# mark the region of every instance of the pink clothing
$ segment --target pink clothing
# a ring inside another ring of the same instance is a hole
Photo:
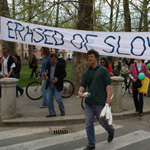
[[[129,71],[129,73],[134,77],[132,78],[138,79],[138,75],[136,67],[137,67],[135,62],[131,67]],[[145,76],[149,78],[149,75],[147,67],[144,63],[141,63],[141,69],[139,73],[143,72],[145,75]],[[131,88],[133,88],[133,84],[132,82]]]

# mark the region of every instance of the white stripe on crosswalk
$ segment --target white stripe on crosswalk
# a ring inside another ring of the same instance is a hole
[[[46,147],[51,146],[58,144],[65,143],[63,142],[68,142],[81,139],[86,137],[86,133],[84,129],[83,131],[81,131],[74,133],[63,135],[56,136],[52,137],[46,138],[35,140],[28,142],[21,143],[7,146],[1,147],[0,150],[25,150],[23,149],[28,150],[34,150]],[[106,132],[100,125],[99,126],[95,126],[95,132],[96,134],[100,134]],[[124,126],[114,125],[115,129],[121,128]]]
[[[49,132],[49,128],[47,127],[48,128],[44,127],[35,127],[37,128],[33,127],[35,128],[29,127],[31,128],[23,128],[12,130],[0,132],[1,137],[0,135],[0,140],[10,138],[16,137],[29,135],[37,133],[48,132]]]
[[[101,142],[96,144],[96,150],[104,149],[105,150],[114,150],[130,145],[140,141],[146,140],[146,139],[150,138],[150,132],[142,131],[144,130],[138,130],[140,131],[133,132],[119,137],[115,138],[114,139],[111,143],[106,142],[105,140],[105,142]],[[83,150],[84,147],[81,148],[77,149],[74,150]]]

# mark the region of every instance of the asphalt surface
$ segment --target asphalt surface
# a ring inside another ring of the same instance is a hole
[[[63,99],[65,107],[65,116],[61,116],[60,113],[58,106],[54,98],[54,101],[56,113],[56,117],[45,118],[47,117],[45,116],[49,114],[47,106],[46,108],[39,108],[42,103],[42,99],[34,101],[29,99],[26,95],[25,93],[17,98],[16,97],[17,107],[17,114],[16,118],[10,119],[5,119],[0,121],[0,125],[16,125],[21,126],[21,125],[25,126],[44,125],[53,125],[51,126],[58,125],[62,125],[77,124],[84,123],[85,119],[84,115],[84,111],[81,107],[81,98],[77,97],[77,95],[73,95],[72,97]],[[135,112],[135,109],[132,96],[127,93],[126,93],[122,99],[122,102],[123,112],[119,113],[113,113],[113,118],[114,120],[118,119],[122,119],[136,116],[139,114]],[[144,96],[144,104],[143,115],[145,115],[150,114],[150,97],[148,97]],[[0,100],[0,107],[1,105],[1,98]]]

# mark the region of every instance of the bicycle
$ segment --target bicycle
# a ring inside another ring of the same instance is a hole
[[[26,89],[26,95],[32,100],[38,100],[42,98],[41,91],[41,80],[37,79],[37,81],[30,82],[27,86]],[[74,92],[74,87],[73,83],[69,80],[64,80],[63,88],[62,93],[62,98],[68,98],[72,96]]]
[[[131,96],[133,92],[131,88],[131,84],[132,82],[131,81],[133,80],[126,78],[125,78],[123,83],[122,86],[122,95],[123,97],[128,89],[128,92]],[[128,80],[129,80],[129,81],[128,82]]]

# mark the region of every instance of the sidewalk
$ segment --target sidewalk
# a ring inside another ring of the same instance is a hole
[[[48,118],[44,117],[49,114],[48,109],[49,108],[40,108],[40,106],[42,103],[42,99],[35,101],[31,100],[27,97],[25,93],[24,92],[23,96],[17,98],[17,118],[13,119],[8,119],[2,120],[2,125],[22,125],[26,126],[39,125],[62,125],[77,124],[84,123],[85,119],[84,115],[84,111],[81,107],[81,98],[79,98],[75,95],[69,98],[63,99],[65,107],[65,112],[66,112],[65,116],[60,116],[60,112],[58,108],[58,106],[55,100],[54,99],[55,108],[57,116],[56,117]],[[132,96],[127,93],[123,98],[122,100],[123,112],[121,113],[113,113],[113,119],[122,119],[130,117],[138,116],[138,113],[135,113],[135,109],[134,107],[133,100]],[[144,110],[143,115],[150,114],[150,97],[144,97]],[[0,104],[1,106],[1,102]]]

